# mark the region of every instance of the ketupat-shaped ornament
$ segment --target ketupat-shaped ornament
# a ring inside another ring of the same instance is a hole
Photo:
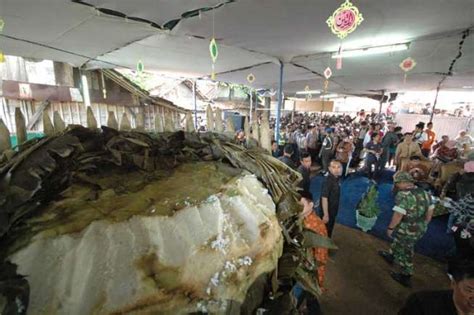
[[[341,39],[343,39],[351,33],[361,24],[364,19],[358,8],[352,4],[349,0],[346,0],[339,8],[335,10],[333,14],[328,18],[326,22],[333,33]]]
[[[404,81],[402,82],[406,83],[408,71],[409,73],[416,65],[417,64],[413,58],[409,57],[405,59],[399,64],[399,66],[404,72]]]
[[[137,63],[137,73],[141,74],[144,70],[144,65],[142,61],[140,59]]]
[[[215,38],[212,38],[210,42],[209,49],[212,62],[211,80],[216,80],[215,65],[215,63],[218,57],[218,47]]]
[[[0,50],[0,63],[4,63],[5,61],[5,57],[3,53],[4,52]],[[2,32],[5,24],[3,19],[0,18],[0,32]]]
[[[312,98],[312,94],[310,92],[309,94],[310,88],[308,85],[306,85],[304,91],[305,89],[306,95],[306,101],[310,100]]]
[[[408,72],[412,70],[416,65],[417,64],[413,58],[409,57],[408,57],[401,62],[399,66],[404,72]]]
[[[324,76],[326,80],[325,79],[324,86],[324,93],[326,93],[328,89],[329,81],[329,79],[332,75],[332,71],[330,67],[327,67],[324,72]]]
[[[212,38],[210,42],[209,48],[210,52],[210,55],[213,63],[215,63],[218,57],[218,48],[217,43],[215,39],[216,38]]]
[[[327,67],[324,72],[324,75],[327,81],[332,75],[332,69],[331,71],[330,67]]]
[[[251,74],[248,75],[247,78],[248,83],[253,83],[255,80],[255,75],[251,73]]]

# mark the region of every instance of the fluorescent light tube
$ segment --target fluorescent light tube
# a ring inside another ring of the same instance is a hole
[[[407,50],[408,48],[408,44],[395,44],[397,45],[380,46],[376,47],[372,47],[361,49],[350,50],[342,51],[342,53],[341,54],[337,53],[332,53],[332,58],[336,58],[343,57],[341,58],[352,57],[363,56],[367,55],[378,54],[393,52]]]
[[[329,94],[325,95],[321,95],[320,98],[333,98],[338,96],[338,94]]]
[[[322,92],[319,90],[309,90],[307,91],[299,91],[295,93],[298,95],[302,95],[315,94],[319,94]]]

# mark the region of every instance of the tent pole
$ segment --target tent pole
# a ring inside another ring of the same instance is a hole
[[[382,96],[379,103],[379,114],[378,112],[379,116],[378,114],[379,119],[379,121],[381,116],[382,110],[382,106],[385,95],[385,90],[382,90]]]
[[[255,91],[255,98],[253,100],[254,107],[255,109],[255,113],[254,118],[258,123],[258,104],[257,91]],[[252,99],[254,96],[252,91],[252,93]]]
[[[438,85],[436,92],[436,94],[433,106],[431,115],[430,116],[430,121],[428,122],[432,122],[433,120],[434,113],[436,106],[439,92],[440,88],[440,85]]]
[[[253,92],[254,91],[250,90],[250,101],[249,118],[249,123],[252,123],[252,118],[253,114],[252,116],[253,108]]]
[[[281,109],[283,102],[283,68],[284,66],[282,61],[280,61],[280,74],[279,89],[279,93],[277,109],[275,127],[275,139],[277,143],[279,142],[280,134],[280,121]]]
[[[193,94],[194,112],[194,122],[196,130],[199,130],[199,128],[197,120],[197,108],[196,91],[196,80],[193,80]]]

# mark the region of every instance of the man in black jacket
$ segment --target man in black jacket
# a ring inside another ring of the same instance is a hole
[[[296,168],[294,163],[292,159],[292,156],[294,152],[293,145],[291,144],[286,144],[283,151],[283,156],[279,157],[278,159],[289,167],[293,169],[295,169]]]
[[[448,267],[448,275],[451,280],[451,284],[452,290],[424,291],[411,294],[408,298],[403,307],[397,315],[465,315],[474,314],[474,259],[456,259],[449,262]]]
[[[300,156],[300,161],[301,165],[298,168],[298,172],[300,172],[303,178],[299,186],[304,191],[309,192],[310,186],[310,170],[312,162],[311,157],[311,155],[307,152],[302,152]]]
[[[328,169],[329,163],[332,158],[334,154],[334,147],[335,149],[334,143],[333,132],[332,128],[327,128],[326,131],[326,135],[322,143],[322,145],[320,153],[322,164],[322,172],[325,173],[329,170]]]
[[[332,238],[332,234],[336,219],[338,211],[339,206],[340,190],[340,178],[342,174],[342,163],[338,160],[332,160],[329,164],[329,172],[327,176],[322,185],[321,200],[322,220],[326,225],[328,232],[328,236]]]

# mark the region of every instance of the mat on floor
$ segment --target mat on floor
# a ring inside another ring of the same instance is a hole
[[[444,260],[446,256],[453,252],[455,244],[452,236],[446,233],[447,227],[448,216],[444,215],[433,219],[429,225],[426,233],[418,243],[415,249],[416,252],[439,260]],[[355,174],[344,180],[341,186],[341,196],[337,223],[358,229],[356,222],[355,209],[364,193],[367,189],[369,185],[369,179],[359,174]],[[378,191],[378,203],[381,210],[376,223],[372,230],[367,233],[388,241],[390,240],[386,235],[386,229],[392,217],[392,209],[394,205],[394,196],[392,192],[392,179],[393,172],[385,171],[377,181]],[[317,176],[312,179],[310,189],[315,200],[319,200],[323,180],[323,176]],[[337,226],[334,232],[337,233]]]

